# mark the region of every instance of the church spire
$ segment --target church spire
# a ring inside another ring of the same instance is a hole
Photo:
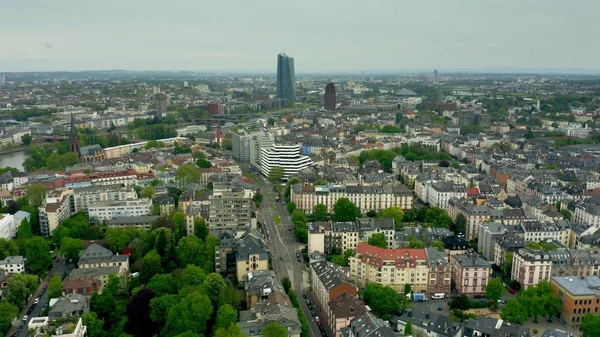
[[[79,157],[80,155],[80,148],[78,140],[74,118],[73,113],[71,113],[71,127],[69,141],[70,139],[70,151],[76,153]]]

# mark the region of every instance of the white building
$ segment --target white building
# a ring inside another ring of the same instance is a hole
[[[268,176],[272,168],[283,167],[284,170],[283,181],[297,174],[301,170],[309,167],[313,164],[311,158],[307,156],[301,155],[301,145],[274,145],[274,146],[261,148],[260,159],[260,163],[261,171],[264,176]]]
[[[109,201],[135,200],[139,198],[133,187],[128,187],[118,184],[114,184],[110,185],[104,185],[79,188],[75,188],[73,193],[75,212],[83,211],[87,212],[90,205],[98,202]]]
[[[274,143],[274,137],[270,132],[264,131],[255,132],[247,134],[242,132],[238,133],[232,133],[232,151],[235,158],[243,162],[248,162],[256,168],[260,169],[260,159],[261,149],[264,147],[272,147]]]
[[[72,212],[71,211],[73,191],[69,189],[64,189],[60,190],[53,190],[47,195],[43,205],[39,209],[39,215],[40,231],[43,236],[50,236],[55,229],[66,219],[71,216]]]
[[[574,211],[572,211],[572,221],[575,223],[587,223],[594,226],[600,226],[600,197],[593,197],[577,201],[574,205]]]
[[[2,270],[6,273],[21,273],[25,271],[25,263],[26,259],[22,256],[7,256],[4,260],[0,260],[0,270]]]
[[[448,209],[448,203],[453,197],[458,199],[466,197],[466,187],[460,184],[446,183],[434,183],[428,186],[427,201],[431,207],[438,207],[444,209]]]
[[[104,201],[91,204],[88,209],[89,218],[91,222],[100,223],[106,220],[113,219],[119,217],[131,217],[151,214],[152,206],[152,199],[143,199],[135,200],[113,201]]]
[[[541,250],[533,250],[526,247],[521,249],[513,255],[513,263],[512,267],[511,278],[518,281],[525,290],[527,287],[538,284],[541,280],[549,280],[551,274],[552,264],[552,260],[549,254]]]
[[[16,235],[18,227],[18,224],[15,223],[15,220],[13,215],[6,213],[4,214],[0,214],[0,238],[3,238],[8,240],[14,238]]]

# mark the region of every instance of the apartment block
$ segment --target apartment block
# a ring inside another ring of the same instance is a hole
[[[562,307],[560,314],[560,319],[572,328],[579,329],[585,316],[589,314],[598,315],[600,308],[600,275],[583,277],[565,276],[561,277],[557,276],[551,278],[550,283],[555,293],[561,301]]]
[[[414,292],[427,292],[429,288],[429,266],[425,249],[384,249],[363,243],[359,243],[356,248],[355,256],[350,257],[350,275],[357,285],[364,288],[370,282],[374,282],[385,286],[389,286],[399,291],[403,291],[405,284],[411,284],[412,288]]]
[[[447,209],[449,204],[450,199],[455,198],[459,199],[466,197],[466,189],[465,185],[460,184],[448,183],[444,183],[440,182],[438,183],[434,183],[428,186],[427,201],[431,207],[437,207]]]
[[[137,200],[138,198],[137,194],[132,186],[128,187],[120,184],[112,184],[110,185],[102,185],[79,188],[75,188],[73,191],[73,196],[75,212],[79,212],[82,211],[87,213],[90,205],[97,202],[112,201]]]
[[[359,300],[354,296],[347,293],[344,293],[333,300],[329,301],[326,312],[327,321],[331,330],[335,335],[335,337],[342,337],[341,329],[348,327],[353,319],[363,314],[367,310],[360,300]]]
[[[119,276],[123,275],[128,272],[129,266],[129,259],[128,255],[124,255],[114,254],[107,249],[97,244],[93,243],[84,250],[81,254],[78,263],[78,267],[82,269],[104,267],[110,267],[119,266]]]
[[[244,232],[251,226],[251,199],[246,196],[243,189],[235,187],[230,187],[217,191],[213,190],[213,194],[209,198],[209,207],[208,228],[210,232],[217,235],[225,231],[235,233]]]
[[[137,180],[137,172],[134,170],[124,170],[122,171],[117,171],[97,172],[90,174],[91,183],[96,186],[101,185],[111,185],[118,184],[126,186],[132,186],[136,184]]]
[[[523,238],[527,241],[539,242],[546,241],[555,241],[560,242],[563,246],[568,246],[571,229],[570,224],[567,220],[550,221],[546,222],[535,220],[527,220],[522,223],[521,226],[523,230]]]
[[[284,171],[283,176],[284,181],[291,177],[295,176],[301,170],[310,167],[313,163],[311,158],[301,154],[301,145],[274,145],[270,147],[261,147],[260,152],[260,170],[264,176],[268,176],[270,172],[273,168],[282,167]]]
[[[457,290],[461,294],[473,295],[478,294],[484,294],[487,283],[488,284],[491,272],[491,264],[480,256],[475,254],[459,254],[450,256],[450,261],[452,268],[452,279]]]
[[[479,225],[479,232],[477,236],[478,240],[478,252],[482,254],[488,261],[494,261],[494,244],[498,238],[504,236],[507,232],[506,228],[503,224],[494,222],[495,223],[484,223]]]
[[[108,220],[121,217],[130,217],[150,215],[152,210],[152,200],[144,198],[139,200],[107,201],[97,202],[89,206],[88,213],[90,221],[96,223],[101,223]]]
[[[404,209],[411,209],[413,202],[413,194],[405,185],[398,183],[379,186],[358,186],[331,184],[327,185],[308,185],[296,184],[291,187],[291,201],[295,203],[297,208],[302,210],[307,213],[311,213],[315,205],[322,204],[328,206],[328,212],[333,212],[333,207],[339,198],[345,198],[349,199],[365,213],[371,210],[378,211],[394,206],[400,207]]]
[[[317,301],[316,305],[322,310],[326,311],[330,301],[345,293],[355,297],[357,296],[357,289],[355,285],[349,282],[341,267],[338,266],[326,261],[317,261],[312,263],[311,262],[312,291]]]
[[[511,278],[518,281],[524,289],[528,288],[530,286],[535,285],[542,280],[548,280],[551,274],[552,262],[550,255],[548,253],[541,250],[535,250],[525,247],[518,250],[513,256],[513,265],[512,267]]]
[[[21,273],[25,271],[25,265],[26,259],[22,256],[7,256],[6,258],[0,261],[0,271],[6,273]]]
[[[43,204],[39,208],[39,221],[41,234],[44,236],[50,236],[55,229],[66,219],[72,215],[74,209],[73,196],[73,190],[67,189],[60,189],[49,192],[45,199]]]
[[[581,200],[580,200],[573,203],[572,208],[572,221],[576,223],[587,223],[596,226],[600,226],[600,197],[593,197]]]

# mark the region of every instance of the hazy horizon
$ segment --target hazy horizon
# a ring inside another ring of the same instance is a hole
[[[594,16],[600,9],[600,2],[581,0],[576,4],[558,0],[463,0],[458,3],[442,0],[413,1],[385,0],[366,2],[353,0],[321,2],[315,0],[295,1],[262,0],[253,2],[234,0],[221,2],[182,0],[167,3],[156,0],[141,0],[91,2],[68,0],[32,0],[3,3],[4,16],[0,23],[0,72],[84,71],[122,69],[133,71],[187,71],[211,73],[275,74],[277,53],[284,52],[295,58],[296,74],[338,74],[427,73],[437,69],[441,72],[595,74],[600,73],[600,45],[593,43],[600,25]]]

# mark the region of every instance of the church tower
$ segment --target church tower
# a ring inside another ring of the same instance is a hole
[[[75,152],[79,157],[80,155],[80,145],[79,145],[77,133],[74,120],[73,113],[71,113],[71,120],[70,141],[70,150],[71,152]]]

